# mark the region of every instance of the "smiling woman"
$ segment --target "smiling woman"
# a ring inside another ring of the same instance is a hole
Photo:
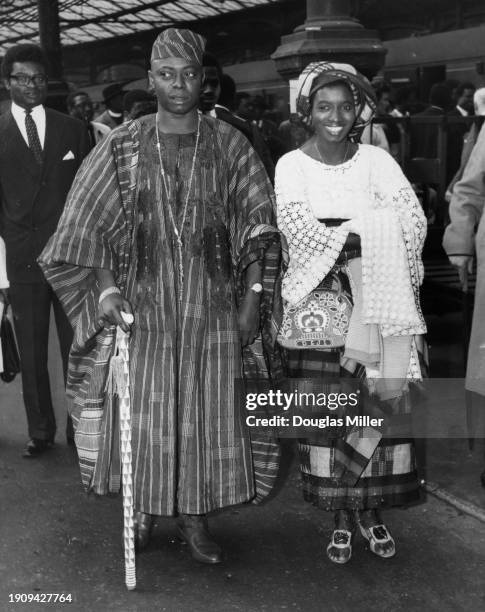
[[[355,146],[351,147],[347,137],[354,124],[356,115],[352,93],[345,83],[337,81],[316,91],[313,98],[312,113],[312,125],[316,134],[311,140],[318,160],[331,165],[345,162],[355,151]]]
[[[409,410],[408,377],[419,379],[421,375],[419,353],[425,326],[419,307],[419,285],[422,279],[421,251],[426,227],[424,215],[411,187],[392,157],[379,148],[359,143],[360,132],[371,121],[375,106],[374,94],[368,82],[349,65],[322,62],[308,66],[300,78],[300,92],[297,103],[301,116],[313,126],[314,136],[300,148],[283,156],[277,164],[275,186],[277,201],[278,225],[289,244],[290,263],[282,284],[284,315],[279,341],[287,350],[288,376],[294,378],[319,378],[335,392],[345,388],[344,376],[361,378],[368,391],[375,390],[372,400],[373,408],[379,411],[382,400],[392,400],[395,407],[404,412]],[[419,492],[413,443],[409,440],[384,439],[381,427],[370,433],[351,420],[344,427],[327,429],[299,442],[304,499],[335,514],[335,527],[326,553],[332,562],[343,564],[351,559],[354,532],[357,525],[373,553],[384,558],[395,555],[395,542],[377,512],[381,507],[405,504],[417,499]],[[337,300],[333,310],[327,306],[331,299]]]

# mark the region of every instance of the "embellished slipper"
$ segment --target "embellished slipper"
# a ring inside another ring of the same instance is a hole
[[[365,527],[359,521],[359,527],[363,537],[369,542],[370,549],[373,553],[382,558],[392,558],[396,553],[395,542],[384,524],[380,524],[369,527]],[[384,550],[384,546],[389,543],[392,543],[392,547],[388,550]]]
[[[332,534],[331,540],[326,549],[328,558],[333,562],[339,564],[345,564],[350,560],[352,552],[352,532],[344,529],[335,529]],[[339,556],[337,557],[332,556],[332,552],[338,552]]]

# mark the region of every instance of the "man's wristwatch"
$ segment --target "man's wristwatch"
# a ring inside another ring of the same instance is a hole
[[[249,289],[255,293],[259,295],[263,292],[263,287],[261,283],[254,283]]]

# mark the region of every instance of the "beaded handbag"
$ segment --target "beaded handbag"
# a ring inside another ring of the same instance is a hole
[[[332,273],[326,277],[324,282],[296,305],[285,305],[282,323],[277,339],[278,343],[283,347],[289,349],[328,349],[342,347],[345,343],[352,311],[352,302],[343,291],[341,281],[337,273]],[[329,287],[328,279],[332,281]]]

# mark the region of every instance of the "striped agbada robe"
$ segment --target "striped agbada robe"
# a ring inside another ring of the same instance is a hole
[[[92,268],[111,269],[124,296],[131,303],[135,318],[130,341],[133,465],[136,509],[155,515],[198,514],[251,499],[256,493],[250,440],[236,403],[236,381],[245,375],[268,376],[269,366],[278,364],[274,346],[275,326],[271,318],[280,266],[279,234],[274,226],[274,201],[271,187],[261,163],[244,136],[225,123],[204,116],[200,120],[200,136],[192,183],[190,179],[196,134],[160,135],[164,183],[156,143],[155,115],[121,126],[96,148],[79,171],[57,230],[41,256],[43,271],[63,303],[76,333],[71,353],[68,386],[83,481],[87,488],[100,494],[119,489],[119,449],[116,440],[116,403],[105,391],[115,329],[100,330],[97,323],[97,303],[99,295]],[[238,328],[237,306],[244,289],[244,274],[247,266],[258,259],[262,264],[264,293],[262,307],[263,333],[243,360]],[[270,439],[253,442],[255,461],[274,468],[261,485],[268,490],[277,466],[278,448]],[[187,200],[187,208],[183,230],[183,287],[179,287],[179,256],[169,212],[170,206],[179,229]]]

